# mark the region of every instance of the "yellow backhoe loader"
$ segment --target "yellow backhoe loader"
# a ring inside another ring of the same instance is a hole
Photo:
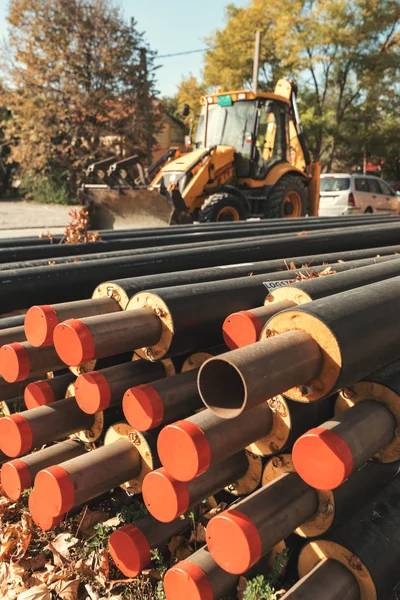
[[[233,221],[250,218],[293,217],[318,214],[320,165],[312,162],[304,140],[296,100],[296,85],[289,80],[280,79],[273,93],[254,92],[245,90],[207,95],[201,99],[202,107],[192,151],[181,155],[177,148],[172,148],[145,172],[137,155],[123,160],[107,159],[89,167],[88,174],[102,183],[87,183],[83,186],[81,198],[91,211],[93,227],[135,227],[164,225],[170,223]]]

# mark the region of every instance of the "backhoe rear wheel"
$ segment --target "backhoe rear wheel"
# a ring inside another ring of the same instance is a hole
[[[301,178],[293,175],[285,175],[276,183],[269,195],[264,208],[264,214],[265,218],[296,218],[307,214],[307,190]]]
[[[204,202],[199,213],[199,222],[216,222],[237,221],[246,219],[248,216],[248,212],[243,202],[239,198],[232,194],[224,193],[219,193],[211,196]]]

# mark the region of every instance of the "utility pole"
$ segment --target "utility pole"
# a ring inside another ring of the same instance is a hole
[[[259,70],[260,54],[261,36],[261,32],[256,30],[255,41],[254,61],[253,66],[253,80],[252,91],[257,94],[258,88],[258,80]]]

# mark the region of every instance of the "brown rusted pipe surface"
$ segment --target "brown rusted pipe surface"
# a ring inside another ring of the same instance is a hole
[[[293,449],[293,461],[298,473],[309,485],[321,490],[331,490],[340,486],[352,473],[361,467],[378,452],[393,440],[396,434],[396,419],[384,405],[374,400],[366,400],[358,403],[350,409],[302,435],[296,442]]]
[[[147,431],[163,424],[191,414],[203,406],[197,387],[198,368],[168,378],[132,387],[125,392],[122,404],[125,418],[132,427],[140,431]]]
[[[54,343],[58,354],[65,363],[71,366],[77,366],[91,360],[115,355],[120,353],[132,351],[136,348],[157,343],[161,336],[162,326],[160,320],[150,308],[141,308],[130,311],[124,311],[106,315],[95,316],[82,319],[71,319],[57,325],[54,331]]]
[[[217,464],[203,475],[191,481],[186,483],[175,480],[164,467],[152,471],[145,477],[142,490],[144,503],[151,514],[158,520],[162,522],[170,522],[178,518],[203,500],[244,476],[249,466],[248,460],[245,453],[241,452]]]
[[[298,385],[304,384],[316,377],[321,367],[321,355],[319,345],[306,333],[294,330],[227,353],[210,359],[203,364],[199,373],[199,391],[205,405],[222,418],[232,418],[270,398]]]
[[[15,459],[4,464],[1,470],[1,481],[2,487],[7,496],[14,500],[18,500],[24,490],[32,487],[36,474],[41,470],[52,465],[58,464],[82,454],[86,451],[85,447],[80,441],[71,439],[50,446],[21,458]]]
[[[53,335],[55,327],[60,323],[68,319],[75,318],[81,318],[117,312],[121,310],[120,304],[111,298],[104,297],[99,298],[75,301],[50,305],[41,305],[33,306],[27,311],[24,323],[26,338],[32,346],[37,347],[51,345],[53,344]]]
[[[14,327],[0,330],[0,347],[4,345],[9,344],[15,342],[21,342],[26,341],[25,331],[23,326]]]
[[[75,376],[71,373],[65,373],[65,374],[50,378],[33,382],[27,385],[24,391],[24,400],[27,409],[35,408],[42,405],[49,404],[57,400],[64,398],[69,385],[75,381]]]
[[[61,360],[52,346],[39,348],[35,348],[27,342],[15,342],[3,346],[0,350],[0,371],[5,380],[11,383],[23,380],[36,375],[55,370],[65,368],[65,364]]]
[[[209,410],[202,411],[184,420],[178,421],[163,428],[159,434],[157,444],[160,461],[170,474],[179,481],[189,481],[204,473],[212,466],[228,458],[269,433],[273,424],[273,414],[266,402],[250,411],[243,413],[234,419],[224,419]]]
[[[123,574],[127,577],[136,577],[142,570],[148,566],[151,561],[151,550],[169,542],[172,536],[179,534],[190,525],[190,517],[180,518],[170,523],[160,523],[149,514],[133,523],[119,528],[111,534],[108,546],[111,556],[114,562]]]
[[[67,512],[75,506],[82,504],[116,487],[138,475],[142,466],[142,460],[139,453],[133,444],[123,438],[110,444],[103,446],[85,454],[39,472],[36,477],[34,490],[38,499],[50,516],[57,516]]]
[[[175,565],[167,571],[164,580],[164,589],[167,600],[173,600],[178,597],[178,592],[180,599],[186,598],[188,600],[196,598],[198,600],[217,599],[224,598],[230,594],[237,583],[238,577],[228,573],[221,569],[216,563],[209,552],[207,547],[203,547],[188,558]]]
[[[331,559],[324,559],[319,563],[305,576],[301,579],[283,596],[281,600],[309,600],[313,599],[334,600],[360,600],[360,589],[357,580],[345,566],[339,562]]]
[[[68,436],[79,431],[88,429],[94,424],[94,417],[83,412],[76,403],[75,397],[70,397],[51,404],[42,406],[0,419],[0,449],[9,456],[16,457],[26,453],[33,449]]]
[[[279,312],[295,305],[292,301],[287,300],[273,304],[269,304],[249,310],[233,313],[226,318],[223,324],[222,330],[224,341],[228,348],[232,350],[252,344],[258,341],[263,327],[271,317]]]
[[[75,385],[76,400],[83,411],[92,414],[105,410],[112,406],[120,406],[125,392],[133,386],[150,382],[166,376],[165,365],[161,362],[150,362],[142,360],[138,360],[121,364],[80,375],[77,379]]]
[[[242,574],[252,566],[277,543],[282,540],[303,523],[312,517],[318,511],[319,501],[317,492],[304,483],[296,473],[285,473],[270,483],[245,498],[229,509],[217,515],[211,519],[207,527],[206,536],[207,545],[214,559],[220,567],[233,574]]]

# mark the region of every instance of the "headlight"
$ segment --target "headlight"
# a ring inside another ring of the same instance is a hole
[[[163,174],[163,182],[166,188],[167,188],[171,185],[178,183],[180,192],[183,193],[187,183],[188,179],[187,174],[180,172],[167,172]]]

